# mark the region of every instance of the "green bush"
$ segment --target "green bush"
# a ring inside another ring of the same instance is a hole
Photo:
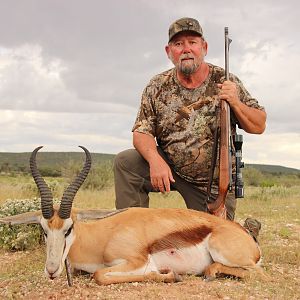
[[[113,181],[114,177],[113,172],[113,163],[112,159],[107,161],[104,161],[100,163],[93,165],[82,187],[84,189],[97,190],[101,190],[104,188],[113,186]],[[82,168],[82,164],[77,162],[69,161],[66,166],[62,168],[62,176],[67,179],[70,184],[74,178],[78,175]]]
[[[5,249],[14,251],[19,250],[24,250],[31,249],[35,247],[41,243],[43,234],[41,228],[39,224],[17,225],[12,225],[0,224],[0,247]],[[15,215],[27,212],[40,210],[40,198],[35,198],[31,199],[27,199],[15,200],[8,199],[0,208],[0,217]],[[55,199],[54,203],[59,203],[58,199]]]
[[[259,170],[252,167],[246,167],[242,172],[244,181],[246,186],[266,187],[281,186],[287,187],[298,186],[300,185],[299,177],[298,174],[290,174],[272,173],[262,172]]]
[[[245,185],[257,186],[261,186],[260,185],[264,177],[262,173],[258,170],[254,168],[250,167],[248,167],[243,170],[242,169],[243,178],[245,182]]]
[[[61,175],[61,170],[58,170],[54,168],[48,167],[43,167],[39,168],[39,170],[40,174],[44,177],[60,177]]]
[[[110,187],[113,185],[114,174],[113,173],[113,162],[111,161],[106,161],[99,164],[95,165],[95,167],[91,169],[89,176],[88,176],[83,185],[83,189],[98,190],[102,190],[103,188]]]
[[[45,180],[52,193],[53,197],[61,197],[61,194],[64,187],[64,184],[60,182],[59,182],[57,178],[53,179],[54,178],[46,178]],[[22,185],[22,189],[25,193],[31,197],[39,197],[40,193],[39,192],[36,184],[32,178],[30,181]]]
[[[271,178],[270,179],[266,178],[267,179],[262,180],[260,184],[261,187],[272,187],[276,185],[275,180]]]

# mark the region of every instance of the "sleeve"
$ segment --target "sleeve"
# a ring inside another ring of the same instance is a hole
[[[239,95],[240,101],[244,103],[246,105],[253,108],[263,111],[265,111],[265,108],[258,103],[257,99],[253,98],[244,86],[241,80],[236,76],[232,74],[229,74],[232,76],[231,80],[235,82],[237,84]],[[231,122],[234,124],[238,124],[239,128],[241,128],[239,123],[234,113],[231,113]]]
[[[157,119],[155,111],[155,94],[158,94],[155,92],[155,88],[150,82],[144,90],[142,95],[140,108],[139,109],[134,125],[132,129],[132,132],[138,132],[147,134],[152,136],[155,137],[156,129],[156,123]]]

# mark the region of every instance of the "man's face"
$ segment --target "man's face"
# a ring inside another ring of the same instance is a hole
[[[199,36],[192,33],[186,32],[188,33],[181,33],[175,36],[171,41],[166,47],[166,51],[169,58],[173,63],[178,71],[187,76],[188,76],[196,72],[203,61],[205,56],[207,52],[207,43]]]

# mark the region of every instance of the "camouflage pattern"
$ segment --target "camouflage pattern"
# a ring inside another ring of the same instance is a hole
[[[198,34],[202,37],[203,35],[203,31],[198,21],[192,18],[182,18],[171,24],[171,25],[169,28],[169,43],[173,37],[177,34],[183,31],[191,31]]]
[[[254,239],[257,243],[258,236],[261,229],[261,224],[258,220],[251,218],[247,218],[245,221],[243,226]]]
[[[219,116],[220,102],[218,98],[218,90],[217,83],[224,82],[224,69],[209,63],[209,75],[205,81],[200,87],[193,89],[189,89],[182,86],[177,79],[175,67],[154,77],[144,90],[141,101],[141,106],[137,116],[136,121],[132,130],[150,135],[156,138],[158,144],[166,155],[173,170],[180,176],[186,180],[195,184],[202,190],[206,192],[211,164],[214,131],[215,132],[219,125]],[[239,79],[235,75],[231,75],[230,79],[237,83],[240,99],[244,103],[248,106],[263,110],[265,109],[259,105],[256,99],[252,98]],[[217,160],[212,189],[212,194],[217,194],[218,176],[218,162]],[[232,113],[232,133],[235,134],[235,126],[238,122]]]

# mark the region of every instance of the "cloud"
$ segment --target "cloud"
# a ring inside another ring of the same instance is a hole
[[[63,100],[67,101],[71,98],[71,93],[65,89],[63,81],[61,79],[61,73],[66,69],[62,61],[53,57],[50,61],[45,61],[42,56],[42,48],[38,45],[24,44],[19,47],[13,48],[1,48],[0,83],[1,108],[6,109],[34,109],[41,110],[42,107],[51,106],[55,103]]]
[[[109,100],[115,96],[114,89],[110,89],[99,83],[100,88],[98,100],[88,96],[83,93],[79,94],[76,90],[67,87],[63,78],[63,74],[69,70],[64,63],[58,58],[44,59],[42,48],[38,45],[25,44],[19,47],[11,49],[5,48],[1,48],[0,83],[1,108],[12,110],[28,110],[66,112],[80,112],[84,113],[95,112],[120,112],[125,113],[133,110],[125,102],[117,105]],[[80,80],[80,75],[78,75],[78,86],[90,87],[88,84],[84,85]],[[83,92],[86,89],[82,88]]]
[[[123,114],[113,113],[92,113],[86,114],[76,113],[56,113],[29,111],[2,111],[0,113],[0,127],[5,129],[1,134],[1,140],[0,151],[5,152],[23,152],[30,151],[40,145],[44,145],[47,151],[76,151],[76,146],[82,144],[86,146],[93,152],[110,153],[116,153],[131,147],[131,129],[133,121],[131,114],[127,116]],[[122,122],[118,121],[122,118]]]
[[[268,134],[260,137],[251,135],[246,135],[244,138],[245,146],[243,150],[243,155],[245,163],[258,163],[280,165],[300,169],[300,159],[299,155],[300,151],[300,133],[286,133],[282,134],[274,133],[272,134]]]
[[[300,124],[298,120],[298,112],[296,108],[300,107],[297,100],[300,90],[300,83],[296,80],[300,66],[298,55],[298,49],[284,45],[277,41],[272,43],[270,42],[253,45],[245,54],[241,59],[240,70],[241,76],[247,84],[252,94],[259,99],[261,104],[265,106],[268,116],[268,128],[270,133],[300,132]],[[288,52],[289,57],[287,60],[285,53]]]
[[[175,19],[185,16],[191,16],[199,19],[209,44],[208,61],[223,66],[224,49],[223,32],[224,26],[228,26],[233,41],[230,51],[230,70],[241,78],[247,89],[265,106],[268,116],[266,133],[260,136],[245,135],[245,158],[257,162],[274,162],[300,168],[299,160],[295,155],[300,139],[300,124],[298,120],[300,87],[298,81],[300,43],[297,30],[300,22],[298,17],[299,3],[293,0],[287,2],[276,0],[243,2],[236,0],[191,1],[162,0],[158,3],[144,0],[106,1],[92,0],[87,3],[76,0],[49,0],[41,1],[35,0],[21,1],[0,1],[0,17],[3,25],[0,29],[0,124],[1,128],[0,151],[31,151],[36,145],[43,144],[53,151],[68,150],[85,141],[93,151],[115,153],[131,146],[131,130],[138,108],[143,89],[152,76],[171,67],[164,50],[167,41],[168,27]],[[284,155],[278,150],[284,146]]]

